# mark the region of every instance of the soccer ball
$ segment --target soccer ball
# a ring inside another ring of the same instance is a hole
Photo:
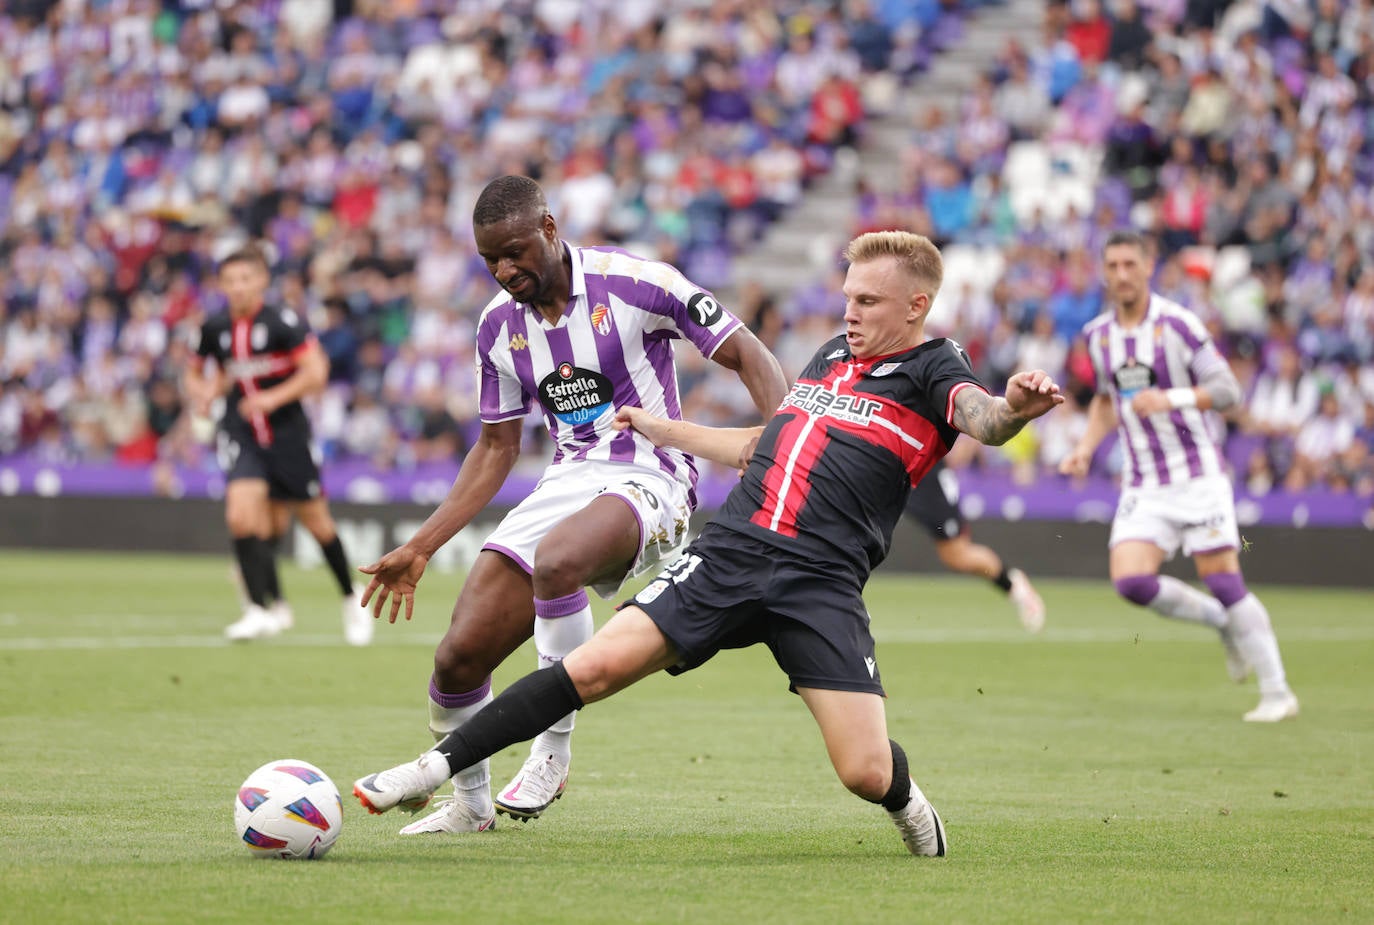
[[[318,859],[328,852],[340,835],[342,824],[342,805],[337,788],[325,773],[310,763],[295,759],[283,759],[267,763],[250,774],[239,789],[235,801],[235,822],[237,833],[252,855],[263,858]]]

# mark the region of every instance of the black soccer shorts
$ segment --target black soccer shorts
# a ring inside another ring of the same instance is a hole
[[[269,447],[263,447],[250,437],[245,438],[223,427],[217,434],[217,457],[227,482],[239,479],[263,479],[269,484],[269,497],[274,500],[305,501],[321,497],[322,491],[319,469],[310,444],[309,433],[285,429],[277,430]]]
[[[702,535],[634,597],[621,606],[636,605],[650,617],[681,655],[681,661],[667,671],[676,675],[702,665],[721,650],[766,644],[795,691],[798,687],[884,694],[861,586],[853,575],[721,527],[709,525]]]
[[[920,524],[932,538],[937,541],[955,538],[963,533],[965,526],[957,501],[957,482],[953,473],[941,465],[932,470],[911,490],[906,508],[906,514]]]

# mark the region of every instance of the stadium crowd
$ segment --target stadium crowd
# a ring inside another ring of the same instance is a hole
[[[0,14],[0,453],[45,459],[213,465],[190,436],[175,380],[201,317],[222,307],[210,284],[215,254],[251,235],[275,250],[278,299],[309,318],[332,361],[331,387],[313,410],[327,456],[364,457],[385,468],[461,455],[476,427],[471,345],[476,314],[496,289],[472,246],[468,216],[477,190],[495,174],[523,172],[541,180],[565,237],[583,245],[606,240],[673,262],[705,287],[731,286],[733,259],[791,207],[843,148],[860,145],[880,87],[904,84],[960,32],[963,6],[952,0],[562,2],[263,0],[255,2],[14,0]],[[926,233],[946,247],[952,272],[931,327],[961,339],[989,383],[1018,366],[1042,366],[1070,383],[1081,407],[1092,385],[1077,329],[1101,309],[1096,256],[1105,233],[1128,222],[1154,231],[1163,247],[1156,290],[1193,308],[1212,328],[1251,394],[1227,451],[1252,490],[1317,485],[1374,493],[1374,7],[1370,0],[1155,0],[1079,1],[1047,6],[1043,34],[1012,43],[964,98],[921,108],[899,189],[856,188],[853,232],[897,225]],[[834,329],[842,305],[833,274],[783,293],[741,285],[735,308],[775,350],[788,372]],[[1006,467],[1030,480],[1071,446],[1083,417],[1063,409],[1001,451],[964,447],[964,464]],[[682,365],[687,416],[719,423],[748,408],[748,399],[689,360]],[[1027,204],[1023,155],[1049,151],[1052,172],[1080,172],[1086,194]],[[970,255],[996,272],[958,273]]]

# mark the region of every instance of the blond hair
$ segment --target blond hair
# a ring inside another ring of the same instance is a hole
[[[927,237],[906,231],[890,230],[865,233],[852,240],[844,250],[843,256],[850,263],[862,263],[885,257],[894,257],[919,284],[929,297],[933,300],[940,287],[943,277],[943,266],[940,251]]]

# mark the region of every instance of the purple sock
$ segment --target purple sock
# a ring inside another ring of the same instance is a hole
[[[435,679],[432,674],[429,684],[429,697],[433,702],[446,709],[453,709],[472,705],[479,702],[489,694],[491,689],[491,676],[487,677],[484,682],[472,691],[454,694],[447,693],[440,690]]]
[[[1214,597],[1224,606],[1228,609],[1246,597],[1249,593],[1242,575],[1238,572],[1234,573],[1223,572],[1209,575],[1203,577],[1204,582]]]
[[[543,599],[536,597],[534,601],[536,615],[541,618],[550,619],[567,616],[577,613],[589,606],[589,599],[585,589],[580,588],[573,593],[552,599]]]
[[[1158,576],[1153,574],[1127,576],[1116,579],[1113,583],[1119,595],[1129,601],[1141,606],[1147,606],[1158,596],[1160,589],[1160,582]]]

